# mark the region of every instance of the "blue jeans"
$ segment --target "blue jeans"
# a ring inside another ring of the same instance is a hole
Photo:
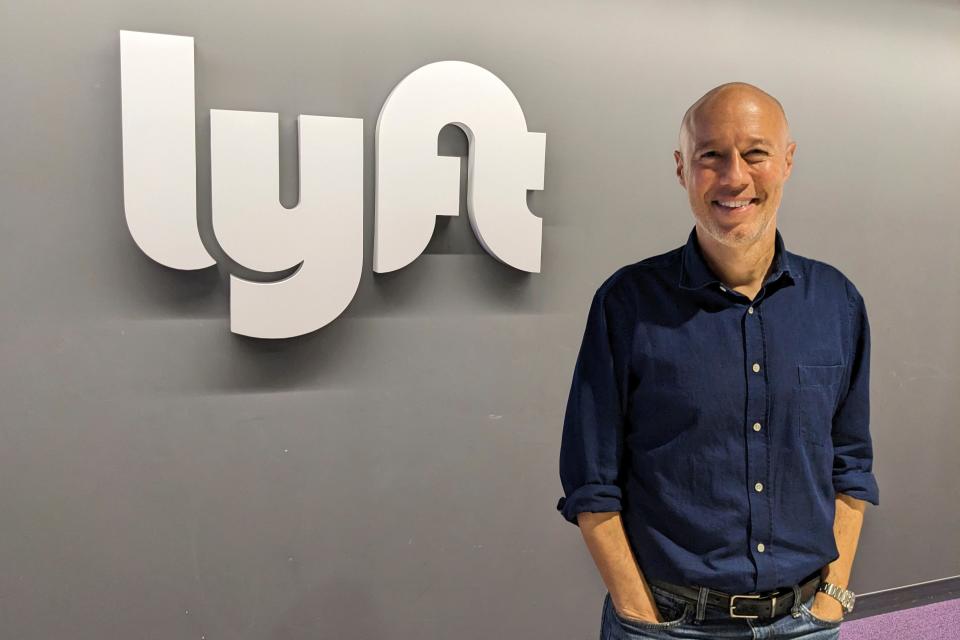
[[[705,588],[701,589],[701,605],[699,606],[651,584],[650,586],[664,622],[652,623],[622,616],[616,611],[609,593],[604,597],[600,640],[658,640],[682,638],[687,639],[712,640],[730,639],[747,640],[767,639],[776,640],[789,640],[801,638],[805,640],[835,640],[839,638],[841,621],[831,622],[814,617],[809,611],[814,601],[814,595],[805,602],[797,602],[790,611],[775,619],[746,619],[730,618],[727,609],[706,604]]]

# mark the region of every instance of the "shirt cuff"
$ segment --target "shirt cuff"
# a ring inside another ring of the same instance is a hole
[[[620,487],[616,485],[596,484],[589,484],[580,487],[567,497],[560,497],[556,508],[567,521],[579,526],[577,515],[582,512],[618,512],[622,510],[621,498],[622,494]]]
[[[879,492],[877,483],[873,472],[856,471],[851,472],[847,472],[841,475],[833,477],[833,485],[836,493],[842,493],[858,499],[864,500],[876,506],[879,506]]]

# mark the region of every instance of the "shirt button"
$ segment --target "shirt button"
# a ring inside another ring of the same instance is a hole
[[[757,550],[762,553],[765,549],[765,547],[763,543],[758,543],[757,546]]]
[[[748,307],[748,312],[749,314],[753,314],[754,312],[754,310],[752,306]]]
[[[760,366],[758,363],[754,363],[752,366],[752,368],[754,372],[759,372],[760,368]]]
[[[755,489],[757,492],[761,492],[763,490],[763,486],[762,483],[758,482],[755,485]]]
[[[759,423],[754,423],[753,426],[754,431],[755,431],[759,432],[761,429],[761,424]]]

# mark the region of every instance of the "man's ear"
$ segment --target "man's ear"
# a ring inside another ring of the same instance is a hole
[[[678,178],[680,184],[685,190],[686,188],[684,173],[683,157],[679,150],[674,150],[674,156],[676,164],[676,174]]]
[[[785,175],[784,179],[786,180],[790,175],[792,171],[793,162],[793,158],[796,147],[796,142],[791,141],[788,145],[786,149],[785,158],[786,168]]]

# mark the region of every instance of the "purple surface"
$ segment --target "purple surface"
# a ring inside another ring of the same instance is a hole
[[[945,601],[898,611],[845,622],[841,626],[841,640],[960,640],[960,598]]]

